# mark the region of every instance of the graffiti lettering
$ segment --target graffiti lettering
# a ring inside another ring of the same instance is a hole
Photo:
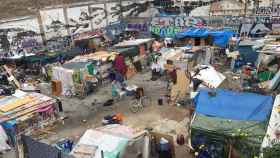
[[[156,35],[163,37],[174,37],[176,34],[177,33],[181,31],[181,28],[180,27],[172,26],[161,27],[157,26],[151,26],[150,28],[150,32]]]
[[[174,37],[176,33],[180,32],[183,29],[194,26],[195,27],[200,27],[204,26],[204,20],[200,19],[201,18],[196,18],[184,16],[169,16],[167,17],[156,17],[152,18],[150,25],[150,32],[154,34],[158,35],[162,37]]]
[[[154,26],[168,26],[172,25],[178,27],[184,27],[195,26],[199,27],[204,26],[204,23],[202,19],[198,18],[189,17],[185,16],[170,16],[168,17],[156,17],[151,20],[151,25]]]
[[[274,12],[273,11],[272,7],[258,7],[260,8],[256,8],[256,15],[270,15]]]
[[[256,23],[261,24],[267,24],[272,23],[272,18],[268,16],[258,16],[260,17],[256,17]]]
[[[276,5],[272,7],[262,7],[256,8],[256,15],[261,16],[259,15],[268,16],[280,16],[280,4],[279,4],[277,5]]]
[[[276,5],[273,7],[273,11],[272,16],[280,16],[280,4],[277,4],[279,5]]]

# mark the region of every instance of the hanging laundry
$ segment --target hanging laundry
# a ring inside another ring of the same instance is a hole
[[[81,74],[80,70],[75,70],[73,74],[73,79],[74,83],[81,83],[81,76],[80,78]]]
[[[89,63],[91,64],[87,64],[86,67],[89,75],[94,75],[94,69],[93,64]]]

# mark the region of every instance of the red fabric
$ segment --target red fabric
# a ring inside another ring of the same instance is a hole
[[[118,55],[115,59],[113,67],[120,73],[123,75],[125,75],[127,70],[127,66],[125,64],[125,59],[123,55]]]

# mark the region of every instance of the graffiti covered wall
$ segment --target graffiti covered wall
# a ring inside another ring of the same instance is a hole
[[[280,31],[280,4],[275,3],[273,6],[266,7],[262,7],[256,8],[256,23],[261,24],[261,23],[265,25],[267,25],[265,26],[271,30],[280,32],[278,31]]]
[[[27,19],[23,19],[11,21],[0,24],[0,52],[8,52],[19,53],[21,52],[30,53],[42,47],[42,38],[40,32],[39,24],[38,23],[37,18],[25,18]]]
[[[152,1],[146,0],[138,0],[133,2],[131,1],[123,1],[122,4],[122,14],[124,18],[129,17],[134,17],[145,18],[150,17],[159,16],[160,14],[159,8],[156,7]]]
[[[43,23],[43,27],[45,36],[47,40],[51,39],[52,38],[56,38],[61,37],[69,35],[68,34],[66,26],[66,20],[64,14],[63,8],[57,8],[59,9],[44,10],[40,11],[40,13]]]
[[[65,41],[64,37],[67,37],[66,43],[69,43],[69,36],[75,36],[78,34],[89,32],[93,32],[101,28],[108,28],[105,30],[111,29],[115,32],[119,32],[115,30],[123,29],[123,23],[119,20],[126,19],[130,19],[133,17],[145,18],[150,19],[146,22],[141,21],[139,22],[128,22],[126,28],[137,30],[143,32],[151,32],[154,34],[165,37],[173,37],[178,32],[187,27],[193,26],[200,27],[204,25],[205,21],[200,18],[196,18],[184,16],[169,16],[172,15],[178,15],[180,12],[179,4],[182,4],[181,1],[167,0],[121,0],[123,1],[106,2],[78,4],[72,4],[69,6],[45,9],[39,11],[40,18],[34,22],[27,22],[38,26],[28,26],[28,30],[33,30],[35,27],[38,35],[44,35],[42,39],[46,40],[47,45],[51,41],[57,43],[56,41]],[[1,49],[6,51],[10,49],[9,44],[10,46],[11,37],[6,37],[8,33],[1,33]],[[202,6],[202,3],[196,2],[189,3],[185,1],[182,9],[184,9],[184,13],[188,13],[193,9]],[[160,15],[168,16],[167,18]],[[280,21],[276,19],[273,21]],[[39,25],[37,21],[41,22]],[[208,2],[211,3],[211,0]]]
[[[121,16],[120,3],[114,2],[110,2],[112,3],[107,3],[106,6],[108,23],[111,24],[116,22],[120,20]]]
[[[106,13],[107,13],[105,6],[105,4],[94,4],[89,6],[90,10],[90,16],[92,17],[91,21],[92,19],[92,28],[95,29],[102,28],[106,26],[107,24],[107,17]]]
[[[82,33],[84,32],[91,31],[91,20],[92,18],[89,13],[88,6],[83,6],[81,7],[67,8],[68,28],[69,27],[71,35],[72,34]]]

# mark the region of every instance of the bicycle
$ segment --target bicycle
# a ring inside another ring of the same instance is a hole
[[[150,98],[146,96],[141,96],[138,100],[137,98],[134,100],[132,100],[129,106],[130,106],[129,108],[131,112],[136,113],[143,110],[145,106],[146,107],[147,105],[151,105],[151,98]]]

